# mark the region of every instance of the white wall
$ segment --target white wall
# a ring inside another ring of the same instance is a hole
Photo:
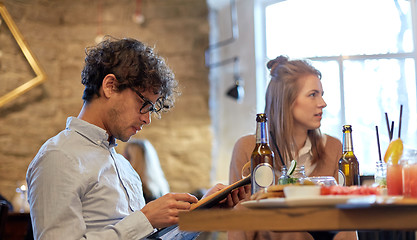
[[[238,102],[226,95],[227,90],[234,85],[234,81],[233,70],[234,66],[233,62],[220,66],[212,67],[210,71],[210,108],[213,125],[214,140],[213,147],[213,162],[212,181],[228,183],[229,171],[229,165],[234,144],[238,138],[244,135],[254,133],[256,124],[255,117],[257,112],[256,107],[256,88],[254,22],[254,0],[236,0],[238,29],[239,35],[232,43],[215,49],[210,52],[211,60],[211,64],[235,57],[239,57],[239,63],[240,75],[244,82],[245,95],[242,101]],[[230,3],[235,0],[228,1],[226,0],[208,0],[210,11],[209,18],[210,28],[210,44],[212,45],[218,42],[233,38]]]

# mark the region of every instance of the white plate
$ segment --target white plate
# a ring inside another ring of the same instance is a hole
[[[356,204],[360,205],[367,204],[374,204],[377,198],[375,195],[363,196],[334,195],[327,195],[325,196],[316,196],[305,198],[294,198],[290,199],[282,198],[273,198],[269,199],[253,200],[242,202],[242,205],[249,208],[266,208],[289,207],[296,207],[319,206],[329,206],[343,204]]]

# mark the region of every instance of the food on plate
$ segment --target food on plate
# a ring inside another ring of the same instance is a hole
[[[284,193],[282,192],[268,192],[260,191],[252,195],[250,199],[253,200],[267,199],[272,198],[280,198],[284,197]]]
[[[261,191],[257,192],[251,196],[250,200],[257,200],[271,198],[280,198],[284,197],[284,194],[283,190],[285,186],[289,186],[287,185],[271,185],[273,186],[269,186],[265,191]]]
[[[284,175],[280,177],[278,181],[278,184],[281,185],[296,184],[298,182],[299,178],[295,178],[290,176],[291,175]]]
[[[299,183],[289,184],[271,185],[265,190],[257,192],[251,196],[250,200],[257,200],[271,198],[281,198],[285,197],[284,188],[290,186],[310,186],[315,185],[312,181],[308,180],[307,180],[302,183],[303,184]]]
[[[304,178],[302,181],[303,185],[315,185],[326,186],[330,186],[337,185],[337,182],[335,178],[331,176],[312,176],[310,177]]]
[[[292,195],[287,197],[305,197],[319,195],[361,195],[365,196],[370,195],[381,195],[381,187],[361,186],[343,186],[335,185],[327,186],[319,184],[315,184],[312,180],[307,179],[302,183],[289,184],[277,185],[273,185],[268,187],[264,190],[257,192],[250,197],[251,200],[255,200],[275,198],[282,198],[286,197],[286,191],[288,195]],[[284,192],[284,187],[286,189]]]
[[[381,191],[379,187],[361,186],[342,186],[336,185],[338,186],[322,186],[321,189],[321,195],[380,195],[380,191]]]
[[[302,185],[319,185],[321,184],[316,184],[309,178],[305,178],[304,180],[303,178]]]
[[[285,198],[290,199],[309,198],[317,197],[320,196],[321,192],[321,186],[317,185],[291,185],[293,186],[288,186],[284,188],[284,192]]]
[[[315,196],[315,191],[312,185],[290,184],[285,185],[273,185],[269,187],[264,191],[260,191],[252,195],[250,199],[255,200],[275,198],[282,198],[286,197],[284,189],[288,187],[287,192],[290,190],[294,193],[292,197],[310,196]],[[364,196],[371,195],[381,195],[381,187],[361,186],[344,186],[334,185],[332,186],[319,186],[319,195],[360,195]],[[302,194],[304,190],[305,194]],[[296,188],[299,187],[299,189]]]

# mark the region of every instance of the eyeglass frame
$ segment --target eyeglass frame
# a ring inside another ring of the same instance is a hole
[[[145,97],[138,91],[132,89],[144,102],[141,107],[140,110],[140,112],[141,114],[145,114],[149,112],[154,113],[158,113],[164,108],[163,101],[164,98],[162,96],[158,98],[155,102],[155,104],[151,101]],[[156,104],[160,105],[158,110],[155,106],[158,105]],[[148,105],[150,105],[151,106],[147,108],[149,109],[146,109],[144,108]],[[145,111],[142,110],[145,109]]]

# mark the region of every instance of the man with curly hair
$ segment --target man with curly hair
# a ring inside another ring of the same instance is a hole
[[[114,150],[115,140],[128,141],[130,137],[141,130],[143,126],[151,123],[151,115],[167,111],[173,106],[175,97],[179,93],[174,75],[162,58],[156,55],[153,49],[134,39],[125,39],[117,40],[108,38],[96,46],[86,50],[85,66],[82,72],[82,83],[85,87],[83,97],[84,103],[78,117],[68,117],[66,129],[50,139],[43,145],[27,170],[28,193],[35,239],[144,239],[158,229],[178,224],[178,211],[190,209],[190,204],[198,202],[195,197],[187,193],[169,193],[145,205],[141,180],[128,161]],[[231,207],[244,197],[248,188],[241,188],[226,198],[222,204]],[[194,239],[199,233],[185,233],[175,229],[165,238],[172,239]],[[208,195],[226,187],[218,183],[208,191]]]

